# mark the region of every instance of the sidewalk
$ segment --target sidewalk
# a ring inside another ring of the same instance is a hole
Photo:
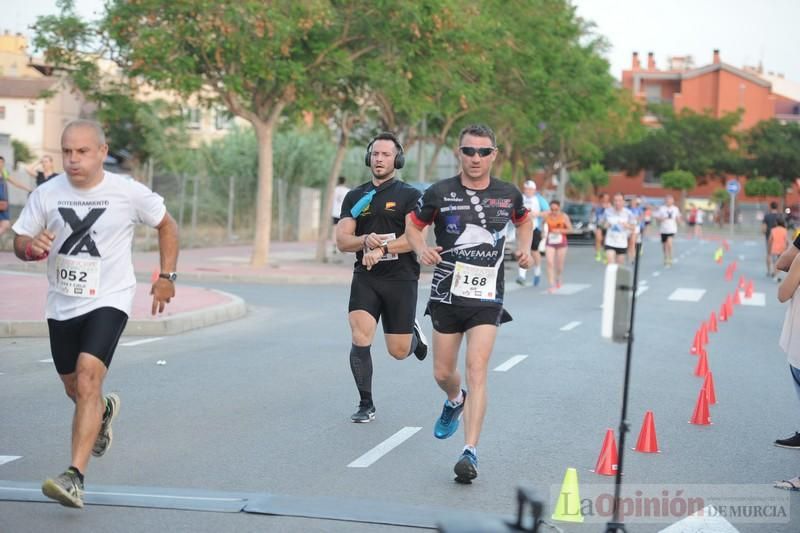
[[[238,318],[246,314],[246,306],[243,300],[225,292],[182,285],[183,281],[191,281],[281,284],[345,284],[350,283],[354,254],[338,254],[329,259],[328,264],[315,261],[316,243],[284,243],[272,243],[268,265],[260,268],[250,267],[251,246],[237,246],[181,250],[178,263],[179,276],[176,296],[161,316],[151,317],[150,281],[154,271],[159,271],[158,252],[134,252],[134,266],[139,282],[134,302],[133,314],[124,334],[147,336],[173,334]],[[0,337],[47,336],[47,328],[44,316],[47,287],[44,263],[27,263],[20,261],[10,252],[0,252],[0,284],[4,305],[0,307]]]

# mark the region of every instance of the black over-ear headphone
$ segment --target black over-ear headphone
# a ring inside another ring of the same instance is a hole
[[[385,132],[378,135],[371,140],[367,147],[367,150],[365,156],[365,163],[367,167],[371,167],[371,155],[373,143],[379,140],[389,140],[393,142],[397,150],[397,153],[394,160],[394,168],[399,169],[403,168],[405,162],[404,155],[404,151],[402,146],[395,136],[391,133]]]

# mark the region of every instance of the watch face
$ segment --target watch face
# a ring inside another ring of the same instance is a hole
[[[171,281],[175,281],[177,278],[177,273],[173,272],[169,272],[171,273],[163,273],[158,276],[161,278],[167,279]]]

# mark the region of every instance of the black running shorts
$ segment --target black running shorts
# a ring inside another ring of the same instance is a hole
[[[604,248],[606,251],[610,250],[615,252],[618,255],[626,255],[628,250],[626,249],[628,248],[622,248],[614,247],[609,245],[605,245]]]
[[[376,276],[354,273],[352,280],[348,311],[362,310],[367,312],[375,318],[376,322],[380,320],[383,326],[383,331],[387,334],[412,334],[416,312],[418,280],[385,280]]]
[[[444,334],[463,333],[476,326],[483,325],[490,325],[499,326],[512,320],[511,316],[503,307],[493,306],[467,306],[447,304],[430,301],[425,314],[430,315],[434,330]]]
[[[127,314],[120,310],[110,307],[101,307],[83,315],[62,321],[48,319],[49,336],[52,356],[57,372],[62,375],[74,373],[76,368],[79,353],[88,353],[101,360],[108,369],[119,340],[125,328],[128,318]]]
[[[661,233],[661,242],[664,243],[669,239],[673,237],[674,235],[674,233]]]
[[[533,231],[533,234],[531,250],[533,251],[537,251],[539,247],[542,238],[542,234],[540,229],[536,227]]]

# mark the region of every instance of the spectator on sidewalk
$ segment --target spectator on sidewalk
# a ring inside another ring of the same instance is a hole
[[[788,241],[788,233],[783,220],[780,216],[776,222],[776,226],[771,229],[768,243],[771,256],[771,262],[774,266],[787,247]],[[779,282],[781,281],[778,272],[777,268],[773,268],[773,277]]]
[[[800,401],[800,295],[796,292],[800,284],[800,256],[796,247],[798,243],[796,241],[781,257],[778,263],[778,268],[784,265],[781,260],[787,260],[789,256],[793,256],[786,276],[778,287],[778,300],[783,303],[789,302],[780,338],[779,345],[787,355],[793,386]],[[792,449],[800,449],[800,433],[795,431],[794,435],[782,439],[778,439],[774,442],[775,446]],[[775,482],[774,486],[778,488],[795,491],[800,490],[800,476],[797,476]]]
[[[24,167],[26,171],[30,176],[35,178],[37,187],[59,174],[55,170],[54,163],[52,157],[48,155],[44,155],[36,165],[29,165]]]
[[[764,234],[766,245],[766,257],[767,277],[774,277],[776,268],[773,260],[769,243],[770,232],[776,225],[778,219],[782,216],[778,210],[778,203],[773,200],[770,204],[770,210],[764,217],[762,223],[762,233]]]
[[[31,192],[31,189],[20,183],[13,178],[5,167],[5,161],[4,157],[0,156],[0,237],[11,227],[10,220],[10,195],[7,183],[10,183],[23,190]]]
[[[143,223],[158,229],[161,273],[152,285],[152,314],[160,313],[175,294],[176,266],[178,251],[177,225],[166,209],[163,198],[136,181],[103,170],[103,162],[109,150],[100,124],[86,120],[76,120],[66,126],[60,139],[66,172],[34,190],[14,227],[14,254],[23,261],[47,261],[48,292],[46,312],[52,358],[67,395],[74,403],[71,460],[69,468],[61,474],[45,480],[41,492],[67,507],[83,508],[84,477],[91,454],[98,458],[107,452],[112,442],[112,423],[120,408],[120,397],[114,393],[103,395],[103,386],[115,349],[129,317],[136,288],[132,257],[132,242],[136,224]]]

